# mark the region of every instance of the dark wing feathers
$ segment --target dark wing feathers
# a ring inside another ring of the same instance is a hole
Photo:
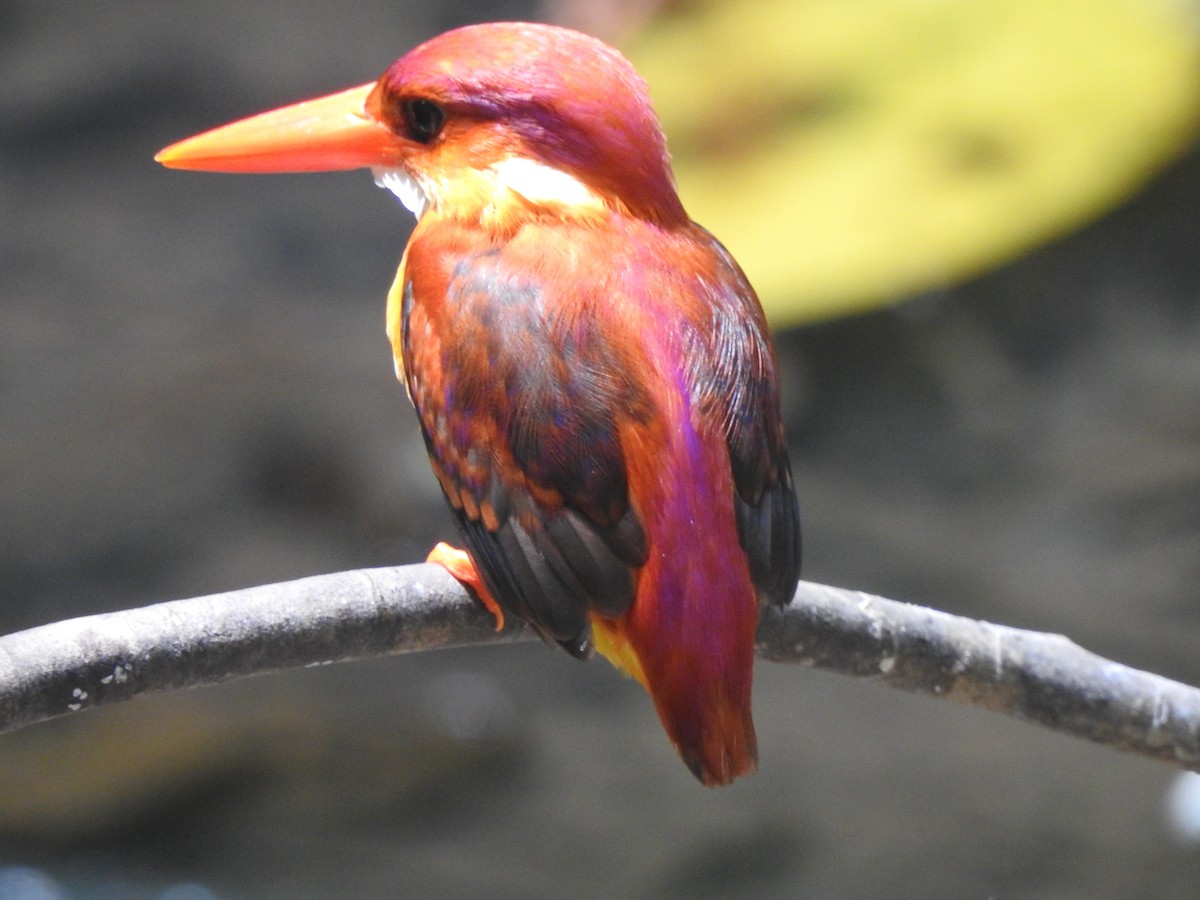
[[[688,342],[690,383],[693,404],[707,416],[721,423],[728,447],[735,491],[734,504],[740,542],[746,553],[752,579],[764,601],[781,605],[791,600],[799,576],[801,549],[799,515],[781,417],[773,349],[760,310],[748,306],[743,299],[749,288],[732,258],[712,239],[731,276],[710,288],[708,323],[691,335]]]
[[[748,502],[739,494],[735,496],[735,508],[740,542],[747,554],[752,579],[764,598],[771,603],[782,605],[791,600],[797,583],[800,558],[800,536],[797,504],[791,482],[790,467],[784,451],[776,482],[760,495],[757,503]]]
[[[589,611],[614,619],[627,611],[634,600],[634,570],[645,563],[649,549],[644,528],[630,504],[625,455],[620,438],[622,423],[643,422],[653,415],[653,402],[637,379],[637,363],[609,340],[596,316],[543,295],[542,287],[493,248],[461,255],[443,282],[430,286],[426,304],[413,303],[411,286],[406,287],[402,331],[407,379],[434,466],[472,557],[492,594],[504,606],[578,657],[590,654]],[[800,545],[798,515],[781,421],[772,353],[764,322],[740,271],[714,240],[716,276],[705,281],[705,306],[683,337],[685,370],[694,411],[703,421],[719,423],[729,450],[738,534],[761,599],[781,603],[790,599],[798,577]],[[414,320],[422,339],[409,340]]]
[[[424,348],[409,345],[410,317],[424,312],[408,303],[403,328],[409,387],[420,418],[428,450],[468,548],[495,599],[576,656],[590,654],[589,610],[614,618],[628,610],[634,598],[634,569],[646,560],[646,537],[629,501],[625,461],[617,430],[621,416],[637,415],[646,402],[630,378],[621,376],[615,353],[598,329],[575,323],[556,332],[538,285],[512,277],[498,255],[489,251],[458,262],[446,290],[447,327],[456,339],[445,341],[436,360],[422,361],[421,368],[438,369],[438,380],[411,373]]]
[[[623,532],[599,528],[574,510],[566,509],[547,520],[546,530],[555,550],[549,557],[563,579],[571,579],[576,583],[577,596],[592,596],[592,607],[602,616],[613,618],[625,613],[633,599],[631,569],[644,563],[646,558],[645,539],[636,516],[630,508],[622,516]]]

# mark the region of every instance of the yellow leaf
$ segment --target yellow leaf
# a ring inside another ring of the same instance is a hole
[[[719,236],[744,266],[777,325],[856,311],[969,277],[1084,223],[1124,199],[1192,141],[1200,108],[1200,45],[1190,4],[1167,0],[791,0],[695,3],[653,22],[628,50],[649,82],[672,146],[681,193],[691,215]]]

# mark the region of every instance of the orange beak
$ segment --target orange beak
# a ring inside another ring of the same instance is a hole
[[[371,83],[337,93],[273,110],[214,129],[171,145],[156,155],[155,160],[170,168],[236,173],[265,173],[308,172],[392,166],[404,156],[403,142],[368,111],[368,99],[376,84]]]

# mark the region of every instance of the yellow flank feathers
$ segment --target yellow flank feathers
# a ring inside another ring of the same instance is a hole
[[[411,402],[411,396],[403,371],[404,363],[401,333],[403,298],[407,253],[406,249],[395,277],[387,295],[385,318],[385,329],[392,350],[396,377],[405,388]]]
[[[648,690],[646,679],[639,660],[630,644],[614,630],[611,622],[593,614],[590,618],[594,645],[597,652],[611,663],[615,668],[638,681]]]

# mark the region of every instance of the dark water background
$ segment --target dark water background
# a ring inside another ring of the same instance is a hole
[[[701,790],[671,753],[639,688],[607,669],[524,645],[321,668],[130,704],[31,729],[0,739],[0,865],[30,865],[65,897],[240,897],[1195,896],[1200,879],[1198,849],[1172,840],[1162,814],[1173,770],[992,716],[796,668],[760,665],[755,703],[763,759],[760,775],[719,793]],[[368,80],[410,44],[468,18],[472,5],[278,3],[0,5],[0,539],[0,630],[349,567],[416,561],[451,528],[383,340],[383,300],[409,227],[408,215],[363,173],[246,178],[170,173],[150,161],[166,142],[250,112]],[[1200,683],[1200,310],[1200,159],[1193,153],[1105,220],[982,279],[873,314],[780,334],[794,462],[803,502],[807,577],[1032,629],[1064,632],[1102,655]],[[520,16],[521,4],[491,5],[486,18]]]

